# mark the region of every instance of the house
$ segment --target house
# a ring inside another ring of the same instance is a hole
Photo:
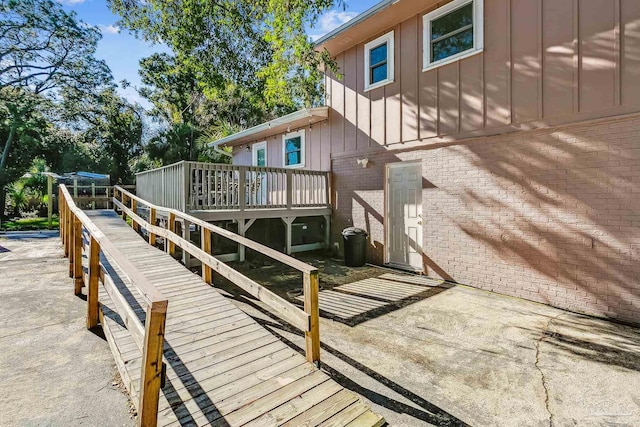
[[[342,78],[325,73],[326,107],[306,109],[214,142],[213,147],[232,146],[234,170],[241,171],[237,187],[217,186],[221,174],[208,175],[193,170],[224,168],[220,165],[184,168],[172,179],[184,208],[212,220],[222,218],[216,200],[234,199],[232,195],[215,196],[226,188],[240,188],[231,212],[242,215],[240,232],[266,212],[274,213],[271,220],[289,222],[286,252],[292,252],[292,222],[305,226],[315,218],[324,218],[325,246],[341,245],[340,231],[349,225],[365,228],[369,233],[368,260],[566,309],[636,323],[640,322],[640,3],[636,0],[452,0],[385,0],[317,41],[317,50],[327,50],[339,65]],[[321,176],[319,181],[306,180],[305,176]]]

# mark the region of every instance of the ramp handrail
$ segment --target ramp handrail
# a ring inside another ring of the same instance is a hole
[[[103,314],[99,308],[98,287],[101,282],[134,340],[142,353],[142,359],[138,413],[138,422],[140,426],[156,426],[159,397],[164,372],[162,359],[163,355],[165,325],[168,301],[156,287],[127,259],[82,210],[76,206],[71,195],[65,185],[59,185],[60,236],[64,246],[64,253],[69,259],[69,276],[75,279],[75,294],[79,295],[85,283],[82,261],[83,251],[87,252],[88,265],[87,302],[87,329],[95,327]],[[100,262],[100,251],[110,256],[110,258],[136,287],[146,303],[144,325],[140,320],[131,306],[117,288],[107,269]],[[83,227],[89,235],[88,251],[83,243]]]
[[[306,349],[306,359],[319,365],[320,359],[319,314],[318,299],[319,281],[317,268],[256,242],[204,221],[178,210],[155,205],[127,191],[123,187],[115,186],[113,204],[121,210],[123,219],[131,218],[133,228],[137,230],[141,227],[149,233],[149,244],[155,245],[157,235],[164,238],[167,243],[167,250],[173,255],[176,245],[202,262],[203,267],[202,275],[206,283],[212,283],[212,270],[217,272],[276,311],[279,316],[305,333]],[[303,278],[304,310],[284,299],[253,280],[230,267],[216,258],[211,253],[211,232],[249,248],[302,272]],[[199,226],[202,234],[201,247],[197,246],[175,233],[175,223],[177,218]],[[158,211],[168,214],[167,228],[155,225]],[[137,209],[141,204],[149,208],[149,222],[137,215]]]

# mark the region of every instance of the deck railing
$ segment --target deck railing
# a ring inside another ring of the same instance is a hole
[[[64,253],[69,259],[69,276],[75,279],[75,294],[80,295],[83,287],[87,287],[87,329],[95,327],[102,318],[103,314],[99,307],[98,287],[101,282],[141,352],[142,357],[138,411],[138,425],[143,426],[156,426],[159,396],[164,373],[162,358],[163,353],[165,325],[168,301],[131,263],[102,232],[81,209],[76,206],[71,195],[65,185],[59,185],[60,234],[64,247]],[[101,264],[100,257],[101,251],[107,255],[136,287],[146,304],[144,324],[138,317],[134,309],[118,289],[105,266]],[[88,269],[86,284],[82,261],[84,252],[88,261]],[[88,244],[84,245],[83,230],[88,236]]]
[[[205,282],[212,283],[212,271],[215,271],[274,310],[278,316],[305,333],[307,361],[319,364],[320,360],[319,311],[318,301],[319,279],[317,268],[251,240],[201,220],[175,209],[159,206],[132,194],[120,187],[115,188],[113,203],[122,213],[123,219],[130,218],[132,227],[138,231],[142,228],[148,233],[149,244],[155,247],[157,236],[165,240],[165,249],[173,256],[176,246],[202,262],[202,275]],[[301,272],[303,281],[304,306],[303,310],[275,294],[268,289],[214,257],[211,253],[212,234],[216,234],[237,243],[241,246],[250,248]],[[176,233],[176,223],[180,220],[196,225],[201,228],[201,246],[199,247]],[[166,228],[156,225],[159,213],[167,217]],[[148,208],[148,221],[138,215],[137,208]]]
[[[325,207],[329,205],[329,172],[296,169],[244,166],[184,161],[171,165],[136,174],[136,191],[139,196],[148,202],[185,212],[200,210],[208,211],[223,210],[274,209],[287,209],[311,207]]]

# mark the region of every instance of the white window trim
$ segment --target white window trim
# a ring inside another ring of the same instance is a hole
[[[483,51],[484,31],[484,21],[483,4],[484,0],[455,0],[423,16],[423,71],[428,71],[479,53]],[[474,47],[470,49],[435,62],[431,62],[430,36],[431,34],[431,22],[436,19],[453,11],[469,4],[473,2]]]
[[[265,167],[268,166],[267,153],[267,146],[266,141],[262,141],[252,145],[252,166],[258,166],[257,163],[257,154],[258,150],[264,148],[265,152]]]
[[[394,30],[376,39],[365,44],[364,49],[364,77],[365,86],[364,91],[366,92],[383,86],[393,82],[394,80],[394,63],[395,57]],[[374,84],[370,84],[370,51],[374,48],[386,43],[387,45],[387,79],[381,81]]]
[[[282,140],[282,157],[283,161],[282,164],[284,168],[303,168],[305,165],[305,130],[303,129],[298,131],[289,133],[283,135]],[[294,138],[299,136],[301,139],[301,163],[293,165],[286,165],[286,146],[285,141],[288,139]]]

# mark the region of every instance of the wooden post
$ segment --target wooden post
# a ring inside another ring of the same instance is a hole
[[[52,228],[53,203],[53,178],[50,174],[47,177],[47,196],[48,194],[47,203],[48,225],[48,229]]]
[[[304,282],[303,286],[304,296],[304,311],[310,315],[310,332],[305,332],[306,350],[306,357],[309,362],[315,363],[319,367],[320,359],[320,345],[319,322],[319,309],[318,300],[319,284],[318,271],[316,270],[309,273],[304,273]]]
[[[100,245],[92,235],[90,240],[89,263],[89,279],[87,291],[87,328],[90,329],[97,326],[99,318],[98,288],[99,284],[100,268]]]
[[[162,363],[165,325],[167,306],[167,301],[160,302],[154,302],[147,308],[145,326],[145,339],[142,358],[142,366],[140,388],[139,415],[139,425],[155,427],[157,424],[157,418],[159,395],[161,387],[163,370]]]
[[[210,254],[212,249],[211,244],[211,230],[205,227],[201,227],[201,248],[205,253]],[[202,276],[204,281],[209,284],[212,284],[212,269],[208,265],[203,262],[202,265]]]
[[[188,241],[189,242],[191,242],[190,229],[190,222],[185,219],[184,218],[182,225],[182,238]],[[184,265],[188,268],[190,268],[191,255],[184,249],[182,249],[182,260]]]
[[[324,241],[325,249],[331,249],[331,234],[330,230],[331,224],[331,216],[329,215],[324,215],[325,222],[325,226]]]
[[[285,248],[285,252],[287,255],[291,255],[292,249],[292,224],[295,219],[295,217],[284,217],[282,218],[281,218],[285,225],[285,244],[286,244]]]
[[[291,170],[287,170],[286,173],[286,206],[289,211],[292,207],[293,201],[293,171]]]
[[[240,211],[244,211],[246,208],[247,200],[248,192],[247,194],[246,175],[246,168],[239,166],[239,180],[238,187],[239,207]]]
[[[121,201],[124,206],[127,207],[127,197],[125,193],[121,193],[122,197]],[[127,215],[125,211],[123,209],[122,214],[122,218],[125,222],[126,221]]]
[[[64,247],[65,232],[64,228],[65,206],[65,202],[66,202],[63,196],[62,195],[62,190],[63,189],[59,188],[59,199],[58,197],[59,203],[58,205],[59,209],[59,230],[61,242]]]
[[[74,288],[75,295],[80,295],[84,284],[83,281],[83,276],[82,253],[83,248],[82,225],[80,219],[76,216],[74,227],[74,268],[75,290]]]
[[[69,277],[72,278],[74,277],[75,251],[75,227],[76,215],[72,214],[69,218],[69,224],[68,222],[69,230],[69,246],[68,250],[69,268]]]
[[[238,219],[238,234],[243,237],[245,237],[247,230],[253,225],[256,220],[254,217],[253,219],[249,219],[245,221],[244,219]],[[246,257],[246,249],[244,245],[238,244],[238,254],[240,262],[244,262]]]
[[[77,178],[74,178],[73,187],[73,197],[76,198],[78,197],[78,185]]]
[[[134,214],[137,214],[137,200],[133,199],[131,199],[131,209]],[[137,232],[141,231],[140,230],[139,224],[132,218],[132,228]]]
[[[175,213],[171,212],[169,214],[168,225],[168,229],[171,233],[175,233],[176,231],[175,225],[176,223],[176,218]],[[169,239],[167,239],[167,248],[168,252],[171,256],[175,256],[175,245],[173,241]]]
[[[93,200],[91,205],[92,210],[95,210],[95,199],[96,195],[95,190],[95,184],[93,181],[91,184],[91,191]]]
[[[65,257],[69,257],[69,251],[70,241],[69,243],[70,235],[70,218],[71,212],[69,208],[68,203],[65,207],[64,224],[64,251]]]
[[[157,213],[155,208],[151,207],[150,208],[149,219],[149,223],[152,225],[156,225]],[[148,232],[149,236],[149,243],[152,247],[156,245],[156,235],[150,231]]]

